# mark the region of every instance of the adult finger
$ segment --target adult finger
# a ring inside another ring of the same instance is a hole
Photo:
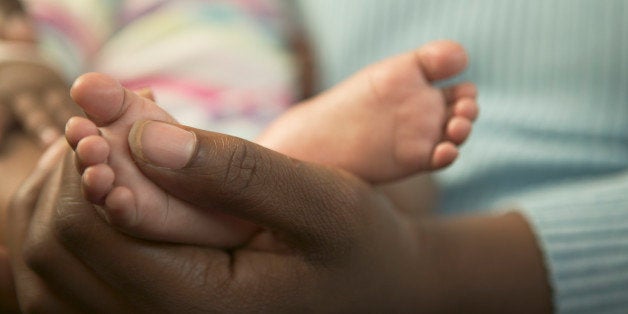
[[[34,94],[30,92],[25,92],[15,96],[13,100],[13,111],[16,118],[21,124],[26,131],[34,136],[45,146],[49,145],[61,136],[60,128],[55,123],[50,115],[41,104],[42,100]]]
[[[61,312],[65,313],[80,312],[107,313],[120,312],[122,301],[113,294],[110,287],[95,278],[89,269],[64,248],[60,244],[51,220],[55,212],[54,201],[61,186],[61,167],[56,167],[67,149],[67,145],[61,141],[52,146],[43,156],[33,173],[17,193],[10,208],[10,225],[8,229],[9,243],[17,293],[22,309],[27,312]],[[59,271],[60,264],[64,271]],[[54,264],[58,268],[51,268]]]
[[[201,207],[210,206],[277,231],[286,232],[299,239],[311,242],[338,243],[357,230],[361,224],[358,220],[369,217],[366,204],[374,201],[365,184],[347,173],[330,168],[299,161],[239,138],[182,126],[153,121],[143,121],[135,124],[129,136],[130,147],[138,166],[151,180],[177,197]]]
[[[78,313],[86,307],[78,307],[71,304],[70,290],[65,289],[60,285],[51,286],[34,271],[25,259],[32,258],[34,253],[41,255],[39,256],[47,255],[46,263],[55,263],[60,259],[56,256],[46,253],[59,248],[52,246],[48,247],[40,246],[38,247],[44,251],[37,252],[32,245],[26,249],[23,237],[27,235],[33,224],[26,221],[22,221],[14,226],[19,229],[17,233],[20,237],[11,242],[11,264],[15,285],[16,294],[19,301],[21,310],[26,313]],[[69,271],[62,271],[64,279],[68,278],[72,281],[76,280],[74,268]],[[18,206],[12,207],[17,211],[28,212],[30,208]],[[20,205],[31,206],[37,206],[30,201],[29,204],[23,203]],[[51,240],[51,238],[42,238],[39,240]],[[87,289],[84,285],[81,290]]]
[[[23,260],[16,262],[21,269],[20,274],[28,276],[30,280],[20,280],[19,291],[21,302],[37,308],[46,308],[50,302],[58,307],[64,307],[69,309],[78,310],[83,313],[123,313],[128,306],[123,295],[119,294],[99,278],[81,261],[72,253],[67,250],[59,241],[60,236],[55,224],[56,212],[55,200],[59,195],[59,190],[62,186],[62,168],[58,167],[44,187],[26,235],[21,245],[23,253],[18,258]],[[39,291],[37,297],[27,296],[31,291]],[[44,297],[45,303],[36,298]]]
[[[35,28],[30,18],[23,12],[9,12],[8,16],[5,11],[0,21],[0,38],[9,41],[14,41],[35,42],[36,37]],[[6,0],[0,2],[7,2]]]
[[[22,257],[22,245],[30,226],[34,210],[39,200],[38,197],[43,189],[47,180],[54,168],[53,167],[63,153],[64,145],[58,144],[50,148],[42,157],[36,166],[32,174],[28,177],[15,194],[9,207],[7,219],[10,223],[6,223],[6,237],[11,259],[11,266],[14,274],[15,286],[17,294],[27,299],[21,306],[23,311],[30,312],[42,311],[48,309],[55,311],[67,311],[71,309],[62,301],[58,300],[40,279],[26,266]]]
[[[68,120],[74,116],[84,116],[79,106],[74,103],[70,96],[68,86],[58,86],[56,87],[52,87],[43,92],[42,103],[44,109],[51,117],[55,125],[59,130],[63,130]]]
[[[166,244],[145,241],[128,236],[109,226],[95,211],[94,206],[85,201],[80,192],[80,177],[73,168],[71,158],[67,158],[63,163],[63,185],[56,203],[53,218],[55,233],[65,247],[85,265],[101,280],[116,291],[118,296],[127,300],[130,305],[119,307],[136,313],[139,309],[146,312],[184,312],[195,311],[187,304],[199,299],[203,303],[223,303],[227,299],[222,295],[232,274],[229,270],[234,264],[231,254],[225,251],[202,247]],[[50,274],[49,281],[57,282],[63,278],[53,278],[54,273],[63,275],[66,271],[60,271],[59,258],[40,256],[37,263],[42,273]],[[73,291],[83,286],[67,284],[63,289]],[[82,295],[75,298],[92,300],[94,296]],[[122,310],[116,310],[109,313],[117,313]]]
[[[35,28],[29,16],[25,10],[21,0],[2,0],[0,3],[0,40],[35,42]]]
[[[54,166],[61,160],[61,156],[69,149],[63,141],[58,141],[44,152],[35,166],[30,176],[26,178],[20,187],[15,193],[11,201],[9,208],[7,220],[16,223],[7,224],[7,230],[10,230],[8,239],[13,239],[20,238],[26,230],[20,227],[28,224],[32,217],[33,212],[38,199],[37,197],[43,188],[46,180],[54,169]],[[20,207],[20,211],[15,209]]]

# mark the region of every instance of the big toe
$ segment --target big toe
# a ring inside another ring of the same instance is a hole
[[[430,80],[439,80],[448,78],[458,74],[464,70],[468,63],[468,57],[465,50],[462,45],[456,42],[448,40],[432,41],[418,49],[418,54],[419,62],[426,76]]]
[[[99,126],[111,123],[122,115],[125,109],[124,106],[125,91],[119,82],[112,78],[103,74],[97,73],[88,73],[79,77],[74,83],[71,89],[71,95],[73,99],[83,110],[87,116]]]

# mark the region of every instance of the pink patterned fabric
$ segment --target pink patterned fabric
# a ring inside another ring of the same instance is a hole
[[[241,0],[233,1],[205,0],[129,0],[125,1],[73,0],[27,0],[27,4],[39,27],[42,52],[47,58],[64,71],[69,80],[87,71],[103,72],[114,76],[130,89],[152,88],[159,104],[184,123],[197,127],[232,134],[251,139],[271,120],[293,102],[298,94],[293,56],[288,46],[289,28],[278,0]]]

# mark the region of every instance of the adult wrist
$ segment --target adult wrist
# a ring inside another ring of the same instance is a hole
[[[518,213],[513,212],[500,215],[433,219],[427,220],[423,223],[425,252],[425,267],[433,269],[439,278],[435,279],[434,287],[439,295],[434,296],[435,301],[443,303],[436,311],[447,313],[459,312],[472,313],[546,313],[552,312],[551,303],[551,293],[541,251],[527,221]]]

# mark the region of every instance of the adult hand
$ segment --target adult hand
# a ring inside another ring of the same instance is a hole
[[[20,302],[25,311],[88,311],[119,312],[128,310],[149,312],[266,311],[272,312],[327,311],[342,309],[374,310],[372,302],[388,309],[411,309],[416,301],[430,295],[429,291],[420,293],[424,278],[420,272],[420,243],[416,228],[393,210],[388,202],[355,178],[339,171],[297,161],[237,138],[196,130],[199,142],[196,154],[185,169],[169,170],[140,162],[143,170],[161,178],[171,192],[193,203],[213,204],[235,215],[254,221],[268,229],[245,247],[230,252],[204,247],[151,243],[131,238],[108,226],[81,197],[79,178],[69,159],[50,174],[32,177],[22,188],[11,208],[10,248]]]
[[[517,274],[526,272],[526,268],[530,239],[516,236],[525,224],[513,216],[481,224],[453,222],[424,225],[406,217],[373,189],[349,174],[333,169],[294,160],[240,139],[185,127],[195,135],[196,147],[191,156],[178,156],[186,160],[182,168],[168,169],[170,160],[156,158],[141,137],[130,140],[131,149],[136,154],[138,166],[151,178],[172,194],[193,203],[212,206],[265,227],[267,231],[260,233],[246,246],[228,251],[204,247],[147,242],[127,236],[108,226],[81,197],[79,181],[69,158],[49,175],[35,175],[22,187],[10,211],[9,245],[21,307],[27,312],[291,312],[431,312],[464,310],[522,312],[539,311],[538,304],[546,302],[518,277],[500,273],[517,269]],[[486,246],[499,254],[487,257],[492,277],[474,267],[471,277],[459,278],[468,262],[477,263]],[[489,278],[498,284],[489,296],[497,300],[485,305],[474,298],[487,292],[478,287],[491,287]],[[500,254],[512,246],[521,251],[510,264]],[[511,226],[515,235],[495,236],[495,231]],[[457,250],[473,234],[478,241]],[[435,239],[445,239],[443,247],[436,245]],[[501,245],[486,245],[497,238]],[[515,302],[511,299],[524,295],[525,299]],[[537,277],[526,273],[524,279]],[[504,288],[504,282],[514,287]]]
[[[61,136],[66,121],[72,116],[81,114],[70,98],[68,85],[57,72],[41,63],[22,61],[5,61],[0,63],[0,140],[15,122],[21,126],[25,132],[34,136],[37,141],[45,147]]]
[[[25,181],[21,191],[32,190],[33,185],[41,186],[52,170],[54,165],[60,161],[61,153],[65,147],[62,141],[44,155],[39,163],[36,158],[39,154],[36,149],[25,136],[19,136],[16,143],[7,143],[10,145],[9,156],[9,163],[4,163],[8,160],[3,160],[1,169],[11,178],[20,181],[25,177],[27,173],[22,173],[27,169],[31,171],[31,166],[36,165],[34,173]],[[6,243],[4,237],[8,232],[9,225],[6,220],[14,220],[6,216],[6,205],[3,198],[10,196],[5,193],[13,194],[13,186],[17,186],[17,183],[8,184],[8,182],[2,186],[2,207],[0,207],[0,231],[2,232],[0,250],[0,312],[5,313],[19,312],[15,291],[12,269],[8,253],[5,247]],[[36,199],[38,195],[21,195],[32,199]],[[13,136],[9,141],[14,141],[17,139]],[[29,160],[24,160],[24,157],[30,157]],[[14,171],[17,168],[22,170]]]
[[[28,15],[25,11],[22,1],[18,0],[0,0],[0,40],[34,42],[35,38],[35,33],[34,28]]]
[[[4,220],[7,200],[17,188],[19,184],[30,171],[40,153],[37,144],[44,147],[49,145],[62,134],[63,126],[65,122],[69,117],[78,113],[73,107],[69,95],[69,89],[55,72],[41,64],[17,61],[0,61],[0,148],[0,172],[5,177],[0,184],[0,232],[7,226]],[[11,302],[12,294],[10,277],[5,275],[8,264],[5,254],[0,254],[0,312],[8,311],[12,307]],[[7,132],[14,122],[20,124],[25,132],[16,132],[8,136]],[[0,251],[5,252],[4,239],[0,235]]]
[[[39,56],[35,36],[35,30],[27,13],[19,0],[2,0],[0,4],[0,141],[15,121],[29,134],[33,135],[37,141],[45,147],[50,144],[61,135],[65,123],[69,117],[80,114],[80,112],[70,99],[68,85],[56,71],[44,63]]]
[[[0,172],[9,180],[0,180],[0,313],[7,313],[17,312],[18,308],[9,258],[5,245],[5,231],[7,227],[6,211],[9,200],[19,185],[33,169],[37,165],[33,174],[21,190],[31,189],[35,186],[39,187],[48,178],[53,166],[62,161],[60,153],[67,146],[66,142],[62,141],[54,147],[50,149],[39,163],[36,162],[42,151],[27,134],[15,133],[9,135],[2,144],[5,153],[0,155]],[[137,92],[143,96],[154,100],[154,96],[149,88]],[[26,197],[32,200],[36,200],[40,193],[28,193],[24,195],[18,195],[17,198]],[[60,184],[55,182],[50,185]]]
[[[5,245],[4,232],[7,219],[5,214],[10,199],[15,191],[19,188],[20,184],[31,172],[39,157],[41,150],[37,144],[32,141],[32,139],[24,134],[15,132],[3,140],[0,156],[0,173],[3,177],[0,181],[0,313],[12,313],[12,310],[17,311],[17,305],[13,288],[13,284],[8,257]]]

